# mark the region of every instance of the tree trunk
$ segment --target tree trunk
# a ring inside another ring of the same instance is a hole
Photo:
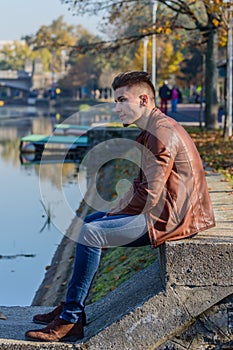
[[[218,51],[218,43],[217,30],[211,29],[207,38],[206,64],[205,75],[205,95],[206,99],[205,116],[205,127],[208,129],[218,129],[218,104],[217,95],[218,73],[217,69]]]

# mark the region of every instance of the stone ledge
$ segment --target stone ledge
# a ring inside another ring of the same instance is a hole
[[[160,248],[160,254],[163,273],[165,280],[166,286],[171,285],[195,287],[210,286],[233,286],[233,237],[228,229],[221,229],[221,233],[216,227],[200,234],[191,239],[179,241],[180,242],[168,242]]]
[[[89,339],[93,337],[104,329],[106,329],[112,324],[119,321],[122,317],[136,308],[141,305],[156,293],[157,294],[163,290],[160,277],[159,265],[156,263],[143,271],[141,271],[131,279],[122,284],[120,287],[110,293],[99,301],[86,307],[88,325],[85,330],[85,338],[81,344],[75,344],[77,349],[85,349]],[[8,307],[0,306],[0,309],[7,318],[7,320],[0,320],[0,346],[1,350],[9,349],[13,349],[14,344],[18,346],[23,343],[22,349],[32,349],[32,343],[36,350],[40,345],[46,346],[46,343],[39,343],[29,342],[24,340],[24,334],[26,330],[34,328],[41,328],[41,325],[33,324],[31,320],[34,314],[47,312],[52,308],[44,307]],[[55,343],[55,349],[59,349],[60,345],[62,349],[66,349],[64,344]],[[143,279],[143,285],[137,282]],[[49,350],[53,348],[48,344],[47,344]],[[95,349],[100,349],[97,345]]]
[[[151,298],[141,306],[137,308],[130,313],[126,315],[119,321],[114,323],[89,340],[86,344],[90,350],[98,349],[105,350],[113,349],[142,350],[147,350],[156,349],[162,344],[172,337],[181,333],[196,321],[196,315],[205,311],[206,307],[217,302],[219,298],[223,298],[233,292],[232,288],[223,287],[218,289],[209,290],[209,296],[213,297],[211,303],[209,299],[207,304],[201,301],[201,297],[206,294],[207,288],[203,289],[198,295],[199,299],[196,299],[195,307],[192,315],[187,308],[191,309],[193,299],[194,291],[191,289],[180,288],[179,291],[175,291],[170,288],[165,292],[159,294]],[[182,298],[180,297],[182,293]]]
[[[31,323],[33,314],[40,312],[47,312],[51,308],[41,307],[0,307],[1,311],[7,316],[7,321],[0,320],[0,346],[1,350],[17,349],[21,350],[28,349],[73,349],[106,350],[113,349],[140,350],[155,349],[174,336],[183,332],[205,311],[209,309],[220,300],[233,293],[233,287],[216,286],[191,288],[183,286],[169,287],[164,292],[159,275],[159,264],[153,264],[152,266],[141,272],[99,301],[87,307],[87,319],[89,323],[85,329],[85,337],[80,344],[49,343],[37,343],[25,341],[24,336],[25,331],[32,328],[38,328],[42,327]],[[143,284],[139,284],[138,280],[143,280]]]
[[[39,343],[24,341],[20,341],[8,340],[6,341],[2,339],[0,339],[0,349],[3,350],[57,350],[55,349],[63,350],[67,350],[78,349],[75,345],[62,343]],[[81,349],[83,348],[78,348]]]
[[[206,176],[210,194],[214,210],[216,221],[216,226],[206,231],[201,232],[192,238],[178,241],[168,242],[159,248],[160,260],[164,284],[165,287],[172,286],[201,287],[214,286],[233,286],[233,237],[232,232],[233,192],[232,185],[225,180],[221,174],[215,173],[209,171]]]

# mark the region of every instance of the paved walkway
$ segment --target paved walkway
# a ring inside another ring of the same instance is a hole
[[[175,114],[173,111],[172,113],[170,107],[167,114],[172,117],[177,121],[183,123],[191,123],[195,125],[199,125],[200,121],[201,112],[200,108],[200,104],[179,104],[177,108],[177,112]]]
[[[200,104],[196,104],[192,103],[194,104],[178,104],[177,111],[177,113],[175,113],[171,112],[171,110],[170,106],[169,106],[167,114],[172,117],[177,121],[183,124],[199,126],[201,121],[203,126],[205,116],[204,111],[205,106],[203,106],[203,110],[201,110],[201,108]],[[219,113],[218,120],[220,124],[220,127],[222,124],[222,116],[220,112]]]

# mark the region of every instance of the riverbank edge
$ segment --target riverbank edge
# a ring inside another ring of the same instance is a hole
[[[68,284],[72,274],[73,265],[75,253],[76,243],[76,237],[81,227],[82,222],[86,215],[90,214],[90,209],[87,204],[87,197],[90,196],[90,191],[88,190],[80,204],[79,208],[77,209],[76,214],[66,232],[65,236],[63,237],[54,254],[51,261],[51,265],[47,267],[44,277],[39,287],[36,292],[31,304],[31,306],[55,306],[59,304],[65,297]]]

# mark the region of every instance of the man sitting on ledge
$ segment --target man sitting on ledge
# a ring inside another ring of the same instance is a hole
[[[167,240],[177,240],[192,236],[215,225],[214,217],[201,159],[192,140],[184,128],[171,118],[162,113],[155,105],[155,89],[147,72],[133,71],[117,75],[112,84],[116,105],[115,109],[125,126],[135,123],[142,130],[136,141],[141,153],[141,169],[130,190],[119,202],[118,206],[106,212],[98,212],[87,216],[78,237],[73,275],[69,284],[65,302],[60,305],[50,313],[34,316],[33,321],[37,323],[47,324],[47,326],[39,330],[31,330],[26,332],[26,339],[40,341],[75,341],[84,338],[85,312],[85,302],[92,282],[99,265],[102,247],[131,246],[131,247],[147,245],[157,247]]]

